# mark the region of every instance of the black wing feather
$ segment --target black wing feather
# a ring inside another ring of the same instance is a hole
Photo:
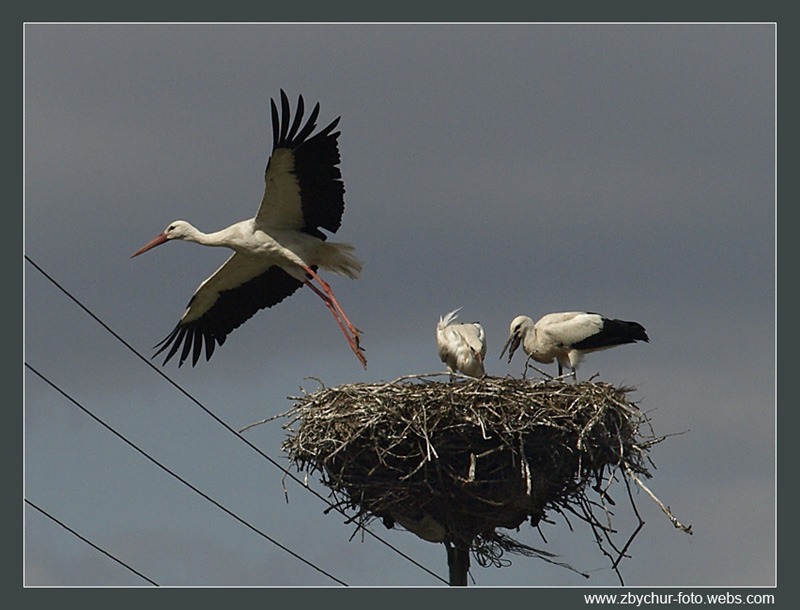
[[[215,345],[215,341],[213,336],[207,334],[203,336],[205,340],[206,352],[206,360],[210,359],[214,351]]]
[[[320,109],[319,102],[315,105],[304,126],[298,131],[304,109],[303,97],[299,96],[295,119],[290,128],[290,109],[286,93],[281,89],[281,117],[279,121],[277,105],[271,100],[273,132],[273,154],[276,148],[287,148],[294,152],[294,171],[300,187],[304,224],[302,231],[324,240],[326,236],[319,228],[335,233],[339,229],[344,209],[344,186],[338,165],[341,160],[338,144],[339,132],[334,130],[342,117],[338,117],[312,137]]]
[[[198,328],[195,328],[194,336],[193,339],[194,343],[192,355],[192,360],[193,366],[196,364],[202,352],[204,335],[200,332]]]
[[[273,151],[277,146],[279,139],[279,133],[280,125],[277,108],[275,104],[274,100],[271,100],[271,118],[272,122],[273,144]]]
[[[186,328],[179,325],[162,341],[156,347],[163,346],[154,355],[154,357],[169,346],[170,348],[166,356],[164,362],[165,363],[175,355],[183,340],[186,332]]]
[[[186,332],[186,339],[184,342],[183,347],[180,358],[181,363],[185,360],[188,355],[193,343],[196,339],[195,335],[196,327],[187,327]]]
[[[288,132],[286,137],[291,140],[296,137],[297,132],[301,125],[304,111],[304,102],[302,96],[300,96],[298,101],[298,105],[295,112],[295,117],[291,127]],[[284,120],[288,123],[288,115]]]
[[[164,340],[157,345],[158,350],[153,357],[168,349],[164,365],[182,348],[178,364],[180,368],[191,352],[192,356],[192,366],[196,365],[202,353],[202,346],[205,341],[206,360],[210,359],[214,351],[215,343],[222,346],[228,334],[241,325],[261,309],[273,306],[292,294],[302,286],[302,282],[290,275],[278,266],[273,266],[263,273],[235,288],[221,291],[215,303],[203,316],[187,323],[179,323]]]
[[[571,346],[572,348],[582,350],[588,350],[625,344],[640,341],[649,342],[649,338],[646,333],[645,329],[640,323],[613,319],[603,318],[603,326],[600,332],[585,339]]]
[[[302,130],[293,140],[296,141],[301,142],[307,139],[316,126],[316,121],[320,111],[320,104],[316,103],[309,118]],[[302,100],[302,96],[300,96],[300,100]]]
[[[289,123],[290,108],[288,99],[284,91],[281,89],[281,109],[282,123],[280,136],[279,141],[285,141],[287,138]]]

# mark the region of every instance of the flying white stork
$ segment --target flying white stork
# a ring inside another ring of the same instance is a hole
[[[166,230],[131,256],[135,257],[169,240],[178,239],[209,246],[222,246],[234,250],[233,255],[196,290],[176,327],[158,346],[157,355],[168,348],[164,364],[180,350],[179,367],[192,353],[192,365],[196,365],[205,344],[206,359],[210,359],[216,344],[222,345],[229,334],[261,309],[274,306],[305,284],[318,295],[333,314],[359,360],[366,369],[366,360],[359,342],[359,330],[350,322],[327,283],[315,271],[320,268],[355,279],[359,277],[362,267],[351,244],[327,242],[322,229],[335,233],[340,226],[344,207],[344,187],[338,165],[340,161],[337,139],[340,133],[333,131],[341,117],[337,118],[313,136],[320,107],[318,102],[303,126],[304,101],[300,95],[292,123],[286,93],[281,89],[281,113],[279,117],[275,101],[271,100],[273,147],[265,172],[265,190],[261,204],[254,218],[236,223],[218,232],[205,234],[183,220],[171,222]]]
[[[515,318],[511,323],[509,336],[501,352],[500,358],[509,347],[508,363],[521,342],[524,351],[529,357],[541,363],[547,364],[557,360],[559,377],[563,372],[563,367],[571,367],[573,378],[577,382],[576,370],[584,354],[638,341],[650,342],[643,326],[639,323],[606,318],[596,313],[578,312],[549,313],[534,323],[530,317],[522,315]]]
[[[458,371],[468,376],[475,377],[482,377],[485,373],[483,361],[486,353],[487,347],[484,330],[479,323],[455,323],[456,315],[461,308],[459,308],[440,318],[436,328],[437,345],[440,358],[447,366],[448,370],[452,375]]]

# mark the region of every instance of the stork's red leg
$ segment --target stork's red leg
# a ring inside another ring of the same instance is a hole
[[[325,293],[329,298],[333,306],[335,307],[342,319],[348,327],[352,336],[358,345],[359,341],[360,330],[352,324],[338,302],[329,285],[310,268],[305,266],[305,271],[320,283]]]
[[[320,297],[331,312],[339,325],[353,351],[366,370],[367,363],[363,351],[360,347],[357,335],[352,337],[340,316],[341,308],[336,306],[335,300],[314,285],[309,281],[304,282]],[[348,320],[348,325],[351,326]]]

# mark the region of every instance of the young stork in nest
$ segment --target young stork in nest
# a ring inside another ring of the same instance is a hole
[[[638,341],[650,342],[643,326],[636,322],[605,318],[599,314],[583,312],[562,312],[547,314],[534,323],[530,317],[522,315],[515,318],[511,323],[509,336],[501,352],[500,359],[509,348],[508,363],[521,343],[525,353],[535,361],[546,364],[552,363],[554,359],[558,361],[558,375],[562,375],[564,366],[572,370],[573,379],[577,381],[577,368],[584,354]]]
[[[436,328],[437,345],[440,358],[446,365],[451,375],[457,372],[461,372],[465,375],[478,378],[485,375],[483,362],[487,348],[484,329],[479,323],[455,323],[456,315],[461,307],[440,318]]]

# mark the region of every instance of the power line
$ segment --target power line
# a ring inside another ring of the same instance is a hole
[[[133,347],[65,288],[33,261],[28,255],[24,253],[24,258],[47,279],[102,327],[132,352],[149,367],[195,404],[238,439],[243,442],[291,479],[298,483],[302,488],[310,492],[329,506],[352,522],[352,518],[340,507],[335,505],[317,491],[307,486],[304,482],[243,436],[184,389]],[[449,584],[449,582],[364,526],[360,523],[358,527],[405,559],[445,584]]]
[[[27,504],[71,533],[78,538],[135,574],[155,586],[161,586],[154,581],[119,559],[83,536],[72,528],[68,526],[58,519],[26,498],[23,499]]]
[[[346,586],[347,584],[301,556],[276,540],[272,538],[218,502],[167,467],[162,464],[90,411],[28,363],[24,365],[59,393],[89,416],[154,464],[175,478],[189,488],[225,512],[256,533],[307,565],[340,584]]]

